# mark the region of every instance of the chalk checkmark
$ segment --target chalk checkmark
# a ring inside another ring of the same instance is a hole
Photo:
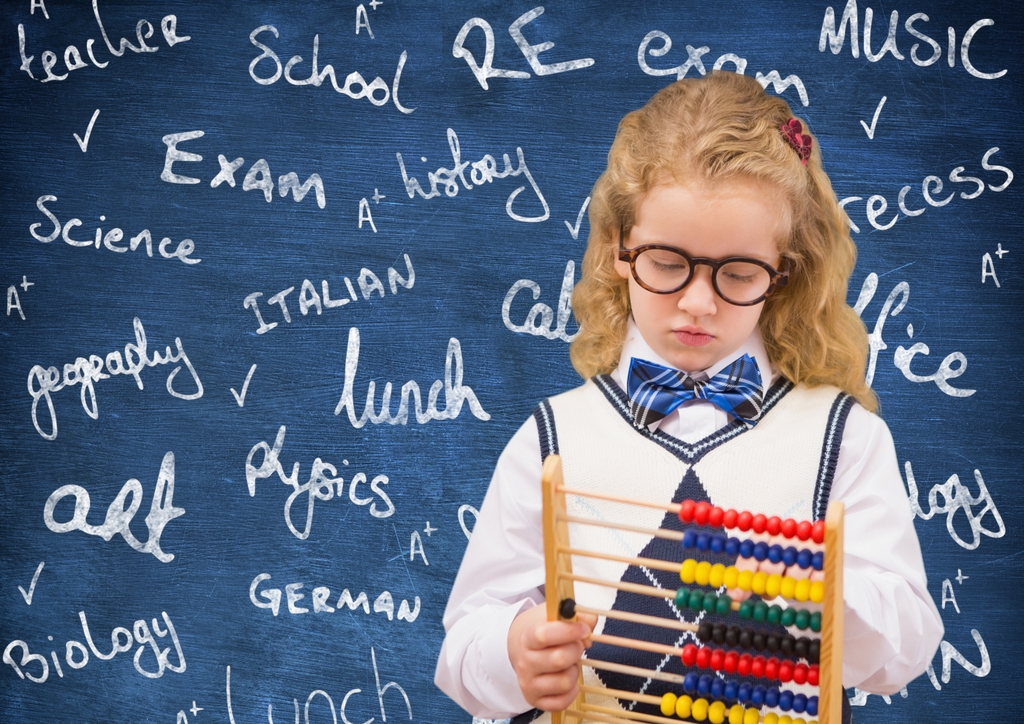
[[[564,221],[573,239],[577,240],[579,231],[581,225],[582,219],[591,200],[589,195],[585,200],[578,214],[575,226],[570,225],[568,221]]]
[[[234,388],[230,388],[230,390],[234,396],[239,407],[244,407],[244,403],[250,381],[258,365],[253,364],[250,369],[246,377],[240,395]]]
[[[22,586],[18,586],[19,591],[20,591],[27,605],[31,605],[32,600],[37,582],[45,563],[46,562],[41,562],[37,568],[31,582],[29,589],[27,593]]]
[[[870,127],[862,120],[860,122],[867,134],[869,139],[873,140],[876,126],[880,113],[887,99],[886,96],[883,96],[874,113]]]
[[[87,128],[84,139],[83,139],[76,133],[73,134],[83,153],[87,151],[89,140],[95,123],[100,112],[100,109],[96,109]]]

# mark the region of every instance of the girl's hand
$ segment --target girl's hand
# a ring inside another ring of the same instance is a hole
[[[584,650],[591,645],[590,636],[596,623],[596,616],[579,613],[577,622],[559,621],[547,621],[545,605],[538,605],[519,614],[510,625],[507,641],[508,656],[518,677],[518,682],[526,700],[534,707],[547,711],[561,711],[568,707],[578,694],[579,662]]]

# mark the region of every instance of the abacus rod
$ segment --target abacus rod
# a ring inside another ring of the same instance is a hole
[[[559,578],[602,586],[653,597],[674,600],[677,591],[619,581],[612,581],[587,577],[569,573],[559,573]]]
[[[659,706],[661,702],[662,697],[637,693],[631,691],[591,685],[583,685],[579,688],[585,692],[611,696],[620,699],[625,699],[642,703]]]
[[[615,619],[682,631],[692,632],[697,630],[697,625],[686,622],[641,614],[637,614],[624,611],[608,610],[588,607],[577,604],[575,608],[576,612],[588,613]]]
[[[562,714],[567,714],[579,717],[581,722],[590,721],[600,722],[603,724],[635,724],[635,720],[591,712],[588,713],[577,709],[570,709],[565,710]],[[681,724],[679,720],[665,720],[668,721],[673,721],[673,724]]]
[[[593,712],[595,720],[598,715],[610,715],[618,718],[619,721],[626,721],[632,724],[637,721],[644,722],[649,722],[652,724],[681,724],[680,719],[672,719],[664,717],[644,714],[637,712],[630,712],[617,709],[584,703],[581,708],[585,712]]]
[[[581,524],[627,531],[679,542],[683,540],[683,533],[681,532],[662,529],[655,529],[605,521],[599,521],[591,519],[565,515],[558,513],[557,519],[572,523]]]
[[[684,684],[684,675],[672,674],[644,668],[586,658],[582,658],[580,663],[591,668],[626,674],[643,678],[649,678],[680,685]]]
[[[626,563],[634,566],[645,567],[675,573],[680,572],[681,564],[662,560],[643,557],[630,557],[566,547],[558,547],[557,552],[567,554]]]
[[[682,648],[648,642],[617,636],[605,634],[592,634],[591,639],[596,642],[601,643],[640,650],[672,656],[681,656],[683,651]]]
[[[680,504],[666,504],[597,492],[581,490],[567,487],[563,485],[558,488],[558,492],[574,495],[633,505],[658,509],[678,514],[681,507]]]

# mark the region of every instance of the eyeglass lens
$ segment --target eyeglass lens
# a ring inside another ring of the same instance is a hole
[[[663,292],[677,291],[686,283],[691,274],[690,264],[686,257],[671,251],[660,249],[648,249],[637,256],[634,265],[635,272],[641,281],[650,288]],[[740,303],[750,302],[764,295],[771,286],[771,276],[768,270],[756,264],[740,261],[734,261],[724,264],[715,271],[715,282],[718,292],[725,300]]]

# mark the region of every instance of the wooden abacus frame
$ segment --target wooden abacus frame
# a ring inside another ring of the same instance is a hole
[[[583,555],[639,565],[653,566],[665,570],[678,570],[679,563],[646,559],[632,559],[605,553],[574,550],[570,544],[568,524],[574,522],[645,532],[637,527],[571,518],[566,511],[565,495],[570,494],[665,510],[678,513],[681,506],[568,489],[563,484],[562,467],[559,455],[550,455],[544,460],[542,481],[543,495],[543,526],[546,572],[546,604],[548,620],[566,620],[559,606],[567,599],[575,599],[574,580],[629,590],[632,584],[584,578],[573,575],[572,555]],[[842,715],[842,683],[843,595],[842,581],[844,508],[842,503],[829,503],[825,520],[824,545],[824,598],[822,605],[819,664],[819,693],[817,721],[821,724],[840,724]],[[658,697],[585,685],[581,666],[579,695],[565,711],[552,713],[552,724],[577,724],[584,721],[593,721],[605,724],[635,724],[640,721],[655,724],[680,724],[681,719],[630,712],[588,704],[585,695],[591,693],[629,699],[656,705],[662,700]],[[661,653],[679,653],[674,647],[619,637],[595,634],[592,639],[597,642],[630,647]],[[589,663],[585,657],[581,665],[649,676],[647,671],[610,663]],[[649,617],[617,610],[615,617],[640,623],[653,623]],[[697,630],[697,625],[663,619],[657,624],[683,630]],[[611,613],[574,605],[571,620],[575,618],[575,610],[606,615]],[[681,676],[662,673],[656,678],[677,683]]]

